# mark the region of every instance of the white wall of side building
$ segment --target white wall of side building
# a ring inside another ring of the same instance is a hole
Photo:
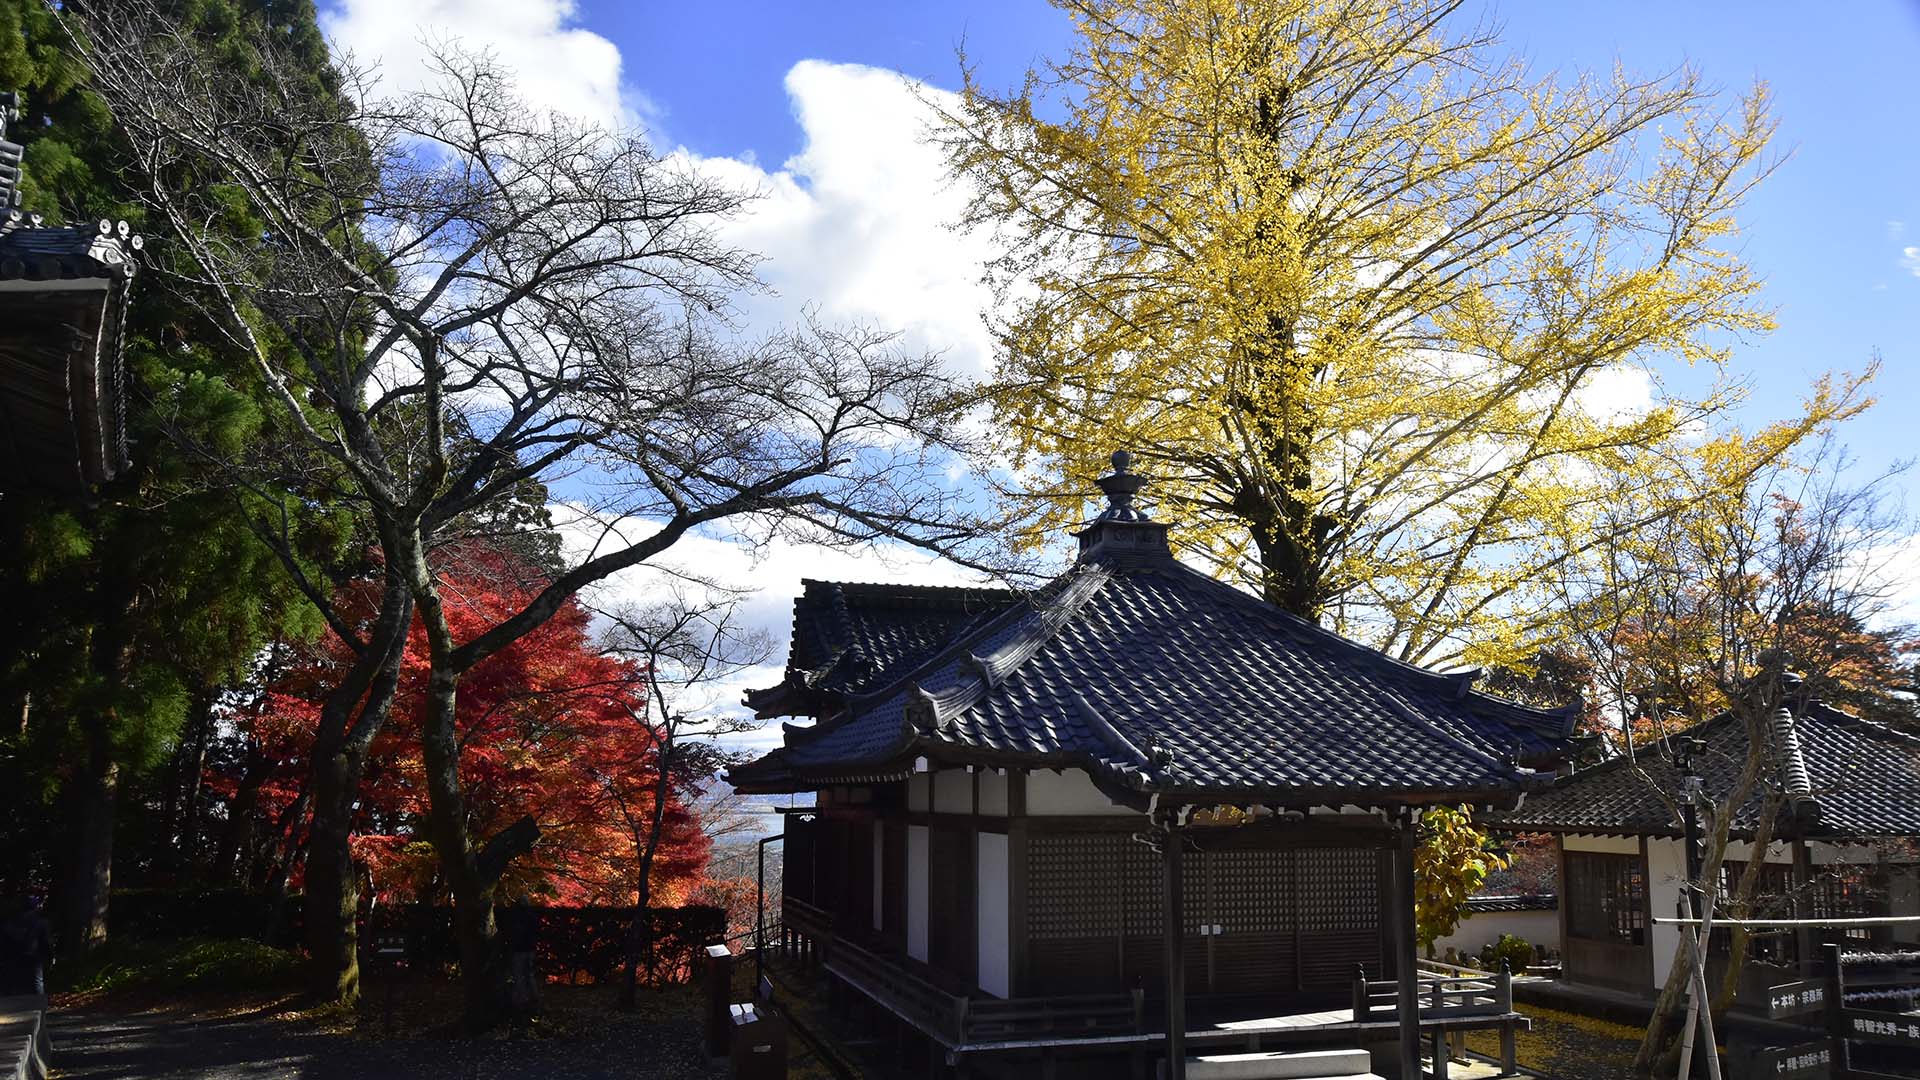
[[[1674,838],[1655,837],[1647,839],[1647,863],[1649,908],[1654,918],[1678,918],[1682,885],[1686,879],[1684,842]],[[1673,924],[1653,923],[1650,928],[1649,938],[1654,958],[1651,985],[1656,988],[1662,986],[1670,970],[1671,964],[1681,945],[1681,929]]]
[[[1436,940],[1434,947],[1435,954],[1443,956],[1449,947],[1468,958],[1466,962],[1471,965],[1483,946],[1494,942],[1503,934],[1510,934],[1523,939],[1539,949],[1543,947],[1559,951],[1561,943],[1559,910],[1550,910],[1471,913],[1461,919],[1453,934]]]
[[[1132,815],[1138,812],[1115,803],[1097,788],[1088,774],[1081,769],[1068,769],[1057,773],[1049,770],[1036,770],[1027,776],[1026,803],[1029,816],[1101,815]]]
[[[977,891],[975,909],[977,913],[977,981],[980,988],[1003,999],[1011,995],[1011,944],[1009,930],[1010,887],[1008,873],[1008,839],[1005,834],[982,832],[977,835]]]
[[[929,829],[924,826],[909,826],[907,830],[906,847],[907,865],[906,869],[907,947],[908,955],[925,963],[929,958],[928,907],[929,885]]]

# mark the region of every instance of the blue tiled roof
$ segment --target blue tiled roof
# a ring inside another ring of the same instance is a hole
[[[1547,779],[1518,763],[1564,753],[1574,713],[1528,708],[1472,690],[1472,674],[1441,674],[1396,662],[1164,557],[1104,556],[1098,548],[1047,589],[958,635],[953,641],[874,693],[854,698],[845,714],[809,728],[789,728],[788,745],[736,773],[738,784],[804,784],[809,777],[881,775],[912,757],[1033,767],[1084,766],[1112,790],[1197,794],[1216,800],[1360,801],[1360,797],[1493,800]]]

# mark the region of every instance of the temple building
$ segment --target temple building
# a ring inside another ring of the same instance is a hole
[[[1814,700],[1775,710],[1756,758],[1762,765],[1761,781],[1734,815],[1721,883],[1724,896],[1755,856],[1754,840],[1769,806],[1775,807],[1751,918],[1833,919],[1920,915],[1920,739]],[[1568,776],[1499,819],[1503,830],[1554,834],[1559,854],[1560,942],[1566,982],[1655,995],[1682,944],[1679,930],[1653,920],[1676,915],[1687,872],[1683,827],[1670,799],[1683,788],[1679,761],[1688,760],[1712,802],[1728,804],[1752,749],[1749,732],[1737,717],[1726,713],[1702,725]],[[1881,953],[1914,936],[1913,927],[1877,926],[1834,931],[1803,927],[1755,932],[1738,1004],[1764,1007],[1764,987],[1811,974],[1820,943],[1838,939],[1847,950]],[[1715,932],[1709,970],[1716,982],[1727,961],[1728,937]],[[1911,984],[1915,970],[1889,976]]]
[[[125,318],[139,241],[123,222],[84,227],[46,226],[38,215],[21,211],[19,189],[23,147],[0,138],[0,493],[34,491],[88,500],[95,486],[111,479],[127,466],[125,373],[121,350]],[[0,136],[18,115],[14,94],[0,96]]]
[[[1437,673],[1393,660],[1182,565],[1170,551],[1167,528],[1134,506],[1145,481],[1116,453],[1104,511],[1077,534],[1079,556],[1067,572],[1035,592],[809,582],[795,606],[793,650],[784,683],[747,699],[762,714],[812,718],[785,726],[784,745],[730,775],[748,793],[815,792],[816,805],[786,814],[781,935],[818,960],[836,992],[922,1036],[940,1066],[975,1075],[1062,1075],[1131,1060],[1137,1074],[1205,1075],[1231,1058],[1237,1075],[1322,1075],[1291,1065],[1260,1073],[1260,1059],[1323,1053],[1331,1075],[1379,1073],[1417,1076],[1421,1040],[1455,1028],[1522,1025],[1503,977],[1422,969],[1414,950],[1412,867],[1419,811],[1434,804],[1510,807],[1547,784],[1569,750],[1575,711],[1531,709],[1476,690],[1474,672]]]

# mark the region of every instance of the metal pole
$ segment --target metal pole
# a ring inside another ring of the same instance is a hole
[[[767,845],[784,839],[784,834],[774,834],[760,839],[757,844],[756,914],[755,955],[756,993],[764,977],[765,921],[765,860]]]

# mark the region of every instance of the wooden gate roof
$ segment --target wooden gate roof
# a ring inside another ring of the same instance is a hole
[[[1475,673],[1436,673],[1391,659],[1184,566],[1170,555],[1165,527],[1130,509],[1130,496],[1079,534],[1083,553],[1075,566],[1044,589],[970,626],[890,682],[851,697],[843,713],[810,727],[788,726],[785,746],[734,772],[733,783],[746,790],[795,790],[839,780],[903,775],[918,755],[945,762],[1021,767],[1081,767],[1115,798],[1142,805],[1156,795],[1182,802],[1319,805],[1470,801],[1509,804],[1523,788],[1545,786],[1548,767],[1565,753],[1576,711],[1527,708],[1474,689]],[[1102,481],[1137,490],[1140,479],[1120,470]]]

